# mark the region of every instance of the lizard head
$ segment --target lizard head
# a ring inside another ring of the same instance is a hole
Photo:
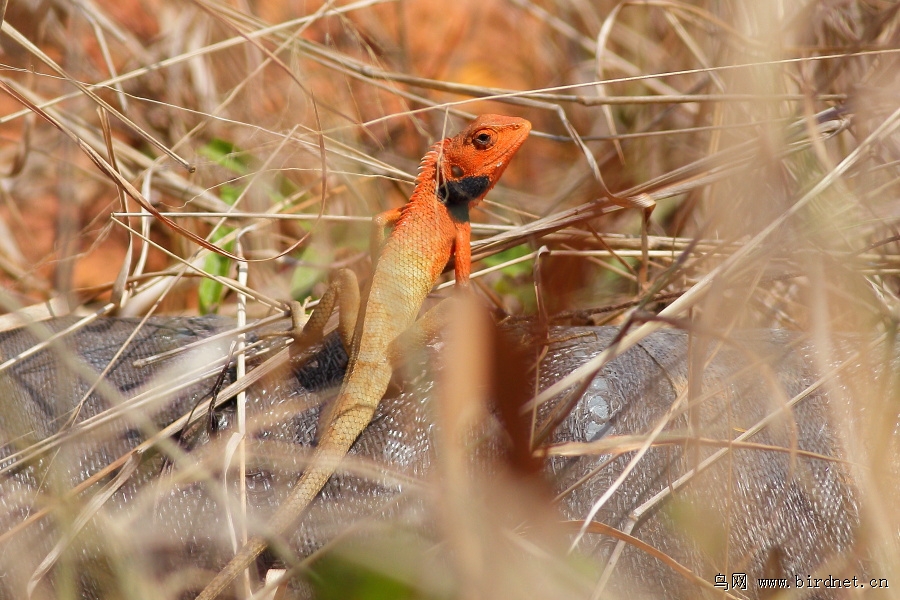
[[[455,136],[444,140],[437,146],[436,194],[439,201],[447,206],[457,220],[467,221],[469,208],[480,202],[500,178],[511,158],[524,142],[532,128],[530,122],[521,118],[497,115],[482,115],[477,118],[464,130]]]

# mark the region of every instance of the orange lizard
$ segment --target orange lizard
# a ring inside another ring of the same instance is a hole
[[[267,525],[268,536],[279,536],[295,527],[303,513],[331,477],[337,465],[369,423],[391,380],[395,358],[400,353],[394,341],[414,325],[418,339],[431,335],[441,322],[441,303],[416,322],[419,309],[453,255],[457,288],[468,286],[471,264],[469,212],[493,187],[530,132],[531,124],[523,118],[483,114],[456,136],[436,143],[423,158],[412,196],[405,206],[376,215],[373,247],[381,246],[385,227],[393,225],[393,229],[380,251],[362,318],[357,319],[360,300],[358,284],[352,271],[341,269],[304,327],[295,337],[294,348],[305,348],[319,341],[336,301],[340,302],[339,331],[349,355],[349,363],[338,397],[321,419],[318,442],[310,463],[290,494]],[[269,545],[265,536],[252,537],[203,590],[196,600],[213,600]]]

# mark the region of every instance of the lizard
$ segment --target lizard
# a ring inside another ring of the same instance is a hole
[[[435,143],[423,157],[412,194],[406,204],[374,216],[373,248],[379,250],[364,309],[359,315],[360,295],[355,273],[345,268],[339,271],[304,326],[299,324],[297,304],[291,307],[295,319],[293,348],[307,348],[319,341],[336,302],[339,303],[339,332],[349,356],[348,367],[336,399],[320,420],[317,444],[306,468],[288,497],[265,526],[270,536],[254,535],[198,595],[196,600],[213,600],[268,547],[269,538],[294,529],[306,509],[335,472],[337,465],[370,422],[391,381],[399,337],[420,330],[414,338],[428,337],[441,321],[439,304],[416,321],[421,306],[452,257],[456,288],[468,288],[471,260],[469,213],[494,186],[531,131],[531,123],[523,118],[483,114],[457,135]],[[387,227],[393,227],[385,241],[384,234]]]

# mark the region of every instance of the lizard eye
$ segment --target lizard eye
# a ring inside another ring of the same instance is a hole
[[[451,168],[451,175],[455,178],[459,178],[463,176],[464,175],[464,171],[463,170],[460,166],[456,165],[452,165]]]
[[[495,142],[495,135],[493,131],[487,130],[483,130],[475,135],[472,139],[472,141],[476,148],[484,150],[493,146]]]

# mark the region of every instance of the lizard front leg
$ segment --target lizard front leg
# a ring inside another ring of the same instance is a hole
[[[385,240],[385,228],[394,226],[399,220],[402,215],[402,208],[397,207],[380,213],[373,217],[373,227],[370,239],[370,251],[373,263],[377,263],[377,258],[380,254],[383,245]]]

